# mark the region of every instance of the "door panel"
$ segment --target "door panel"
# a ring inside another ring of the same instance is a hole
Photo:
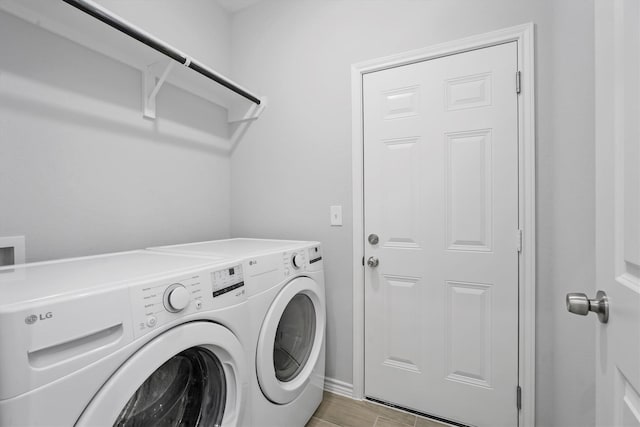
[[[597,323],[596,375],[597,393],[596,417],[598,426],[640,426],[640,177],[640,58],[640,4],[635,0],[623,0],[603,1],[596,1],[596,262],[597,288],[605,291],[609,297],[610,311],[608,324]]]
[[[387,339],[385,343],[385,359],[383,363],[388,366],[419,372],[420,368],[418,364],[421,359],[421,349],[418,341],[407,339],[405,331],[413,329],[414,320],[423,309],[420,303],[421,299],[419,295],[420,288],[415,278],[385,275],[383,280],[385,281],[384,288],[385,293],[383,317],[389,321],[385,324],[386,329],[383,334]],[[396,307],[404,307],[404,310],[396,310]]]
[[[492,186],[491,129],[447,134],[446,139],[446,205],[447,211],[445,216],[447,232],[448,249],[474,251],[491,251],[492,223],[493,223],[491,194]]]
[[[446,323],[445,344],[447,367],[447,379],[484,387],[490,388],[492,380],[492,309],[491,305],[492,295],[492,285],[447,281]]]
[[[515,76],[517,69],[516,43],[496,46],[364,75],[364,137],[365,235],[378,234],[380,243],[373,245],[365,241],[365,256],[379,258],[379,267],[368,267],[365,276],[365,395],[456,421],[481,426],[512,426],[517,424],[516,396],[518,360],[518,255],[515,238],[518,227],[518,139]],[[471,400],[473,405],[459,404]]]

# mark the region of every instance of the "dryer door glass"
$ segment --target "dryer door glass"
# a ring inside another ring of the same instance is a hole
[[[297,294],[291,300],[286,307],[280,320],[276,331],[273,354],[275,373],[278,380],[284,382],[292,381],[305,366],[311,352],[316,332],[316,315],[314,305],[310,298],[303,294]]]
[[[226,400],[226,381],[223,367],[218,358],[211,351],[198,347],[192,347],[174,356],[159,368],[143,383],[129,400],[113,425],[121,427],[167,426],[219,426],[223,418]]]

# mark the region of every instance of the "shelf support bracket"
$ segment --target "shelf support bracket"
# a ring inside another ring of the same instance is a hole
[[[267,106],[267,97],[261,97],[261,104],[253,104],[246,112],[242,119],[229,121],[230,124],[236,124],[232,128],[233,130],[230,138],[231,146],[231,151],[235,150],[236,147],[243,136],[250,126],[251,122],[255,121],[261,114]]]
[[[260,104],[252,104],[249,108],[245,114],[241,119],[231,120],[228,121],[229,124],[237,124],[249,122],[253,121],[258,119],[266,107],[267,105],[267,101],[266,97],[263,97]]]
[[[153,65],[149,66],[144,70],[142,71],[143,81],[143,116],[147,118],[154,119],[156,118],[156,97],[160,89],[166,80],[176,61],[169,61],[169,62],[158,79],[156,81],[156,74],[152,71]]]

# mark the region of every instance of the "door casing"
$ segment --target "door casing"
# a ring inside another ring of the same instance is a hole
[[[353,386],[352,397],[356,399],[364,398],[364,250],[364,172],[363,101],[363,75],[369,73],[478,49],[515,41],[518,47],[518,62],[520,74],[520,93],[518,99],[519,169],[519,225],[522,232],[522,244],[519,259],[519,349],[518,353],[519,383],[522,390],[521,409],[519,413],[519,427],[534,427],[535,423],[535,261],[535,108],[534,63],[534,23],[521,25],[416,50],[354,64],[351,69],[352,87],[352,150],[353,238]]]

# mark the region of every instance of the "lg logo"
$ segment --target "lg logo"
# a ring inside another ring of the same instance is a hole
[[[25,323],[29,325],[33,325],[36,321],[41,320],[45,320],[50,319],[54,316],[52,312],[48,312],[46,313],[37,315],[33,314],[26,317],[25,319]]]

